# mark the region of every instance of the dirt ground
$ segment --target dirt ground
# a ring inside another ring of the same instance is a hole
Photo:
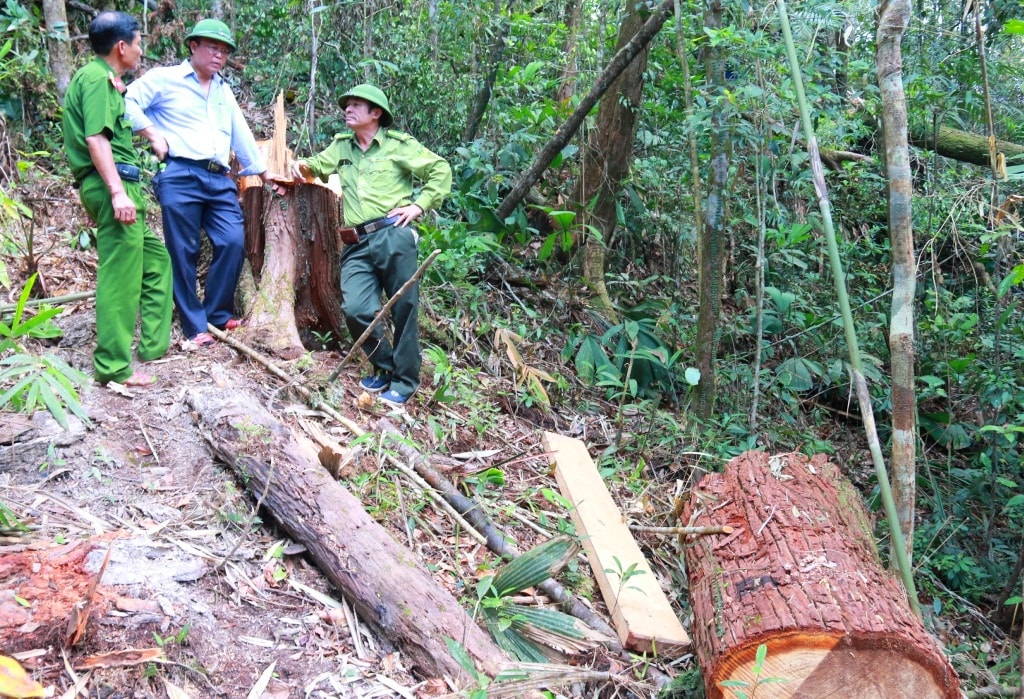
[[[176,332],[169,354],[146,368],[160,377],[154,388],[93,387],[81,396],[91,424],[73,418],[65,431],[45,412],[29,416],[0,412],[0,500],[32,529],[28,533],[0,532],[0,653],[16,658],[51,696],[252,698],[438,696],[461,690],[451,679],[415,676],[406,665],[400,648],[389,647],[358,620],[341,595],[303,555],[303,546],[287,539],[230,470],[214,458],[184,398],[191,387],[212,385],[253,394],[283,421],[314,420],[343,445],[352,436],[305,405],[263,367],[223,343],[196,349]],[[491,431],[478,433],[471,416],[421,397],[397,418],[419,448],[457,455],[437,461],[459,479],[505,461],[505,491],[485,493],[504,528],[525,551],[547,526],[564,517],[545,501],[530,509],[498,507],[500,501],[514,502],[523,490],[547,483],[557,490],[540,443],[539,427],[595,434],[606,428],[600,416],[543,416],[537,411],[499,414]],[[401,543],[409,546],[456,597],[466,598],[466,590],[495,563],[492,556],[425,500],[419,490],[364,452],[367,469],[346,485]],[[46,297],[91,290],[95,253],[67,248],[84,224],[71,190],[47,210],[45,230],[37,237],[38,263]],[[95,320],[91,298],[72,303],[56,321],[65,335],[48,349],[90,374]],[[377,403],[360,403],[356,383],[362,369],[350,365],[328,391],[347,417],[369,430],[386,411]],[[280,366],[299,379],[328,376],[341,358],[338,352],[314,352]],[[590,669],[623,673],[619,696],[646,696],[655,691],[649,682],[636,683],[623,661],[599,655],[580,660]],[[381,488],[392,488],[421,526],[408,526],[401,513],[382,506]],[[498,378],[483,379],[479,390],[494,390]],[[585,578],[578,583],[585,591],[594,584]],[[12,303],[22,285],[12,284]],[[233,336],[245,342],[246,327]]]

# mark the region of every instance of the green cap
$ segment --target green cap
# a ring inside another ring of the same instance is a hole
[[[206,38],[219,41],[230,46],[232,50],[236,49],[236,45],[233,38],[230,30],[224,22],[216,19],[203,19],[198,22],[192,30],[185,38],[186,45],[191,39]]]
[[[339,98],[339,106],[344,107],[348,98],[353,97],[362,99],[380,108],[383,112],[379,122],[381,126],[388,127],[393,123],[393,117],[390,111],[388,100],[383,91],[374,85],[364,83],[353,87]]]

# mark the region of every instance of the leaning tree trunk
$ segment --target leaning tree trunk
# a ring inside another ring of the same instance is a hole
[[[472,142],[476,137],[491,98],[493,89],[506,47],[506,39],[510,25],[510,20],[506,17],[502,17],[494,31],[487,60],[486,73],[479,85],[467,122],[462,138],[463,143]],[[494,10],[496,15],[500,15],[500,2],[496,2]]]
[[[64,0],[43,0],[44,19],[47,29],[47,42],[50,71],[55,77],[58,101],[63,102],[63,98],[72,76],[74,67],[65,5]]]
[[[617,220],[616,211],[621,185],[632,163],[633,146],[643,89],[643,77],[648,61],[649,45],[645,45],[600,100],[596,124],[584,155],[582,170],[576,190],[571,197],[585,231],[582,272],[584,281],[594,293],[597,307],[607,314],[614,314],[614,307],[604,281],[607,244],[615,229]],[[645,21],[634,5],[623,21],[619,29],[618,50],[629,44]],[[588,231],[591,225],[600,233],[599,237]]]
[[[780,697],[822,697],[960,699],[958,678],[940,648],[908,606],[901,584],[882,567],[873,542],[871,523],[856,490],[822,454],[811,459],[796,453],[772,456],[751,450],[730,461],[723,472],[702,477],[681,515],[682,523],[693,527],[730,526],[734,532],[726,536],[702,536],[684,549],[694,621],[692,628],[694,648],[704,673],[707,698],[731,697],[722,688],[738,687],[748,696],[769,699]],[[760,672],[754,668],[760,647],[766,651]]]
[[[893,292],[889,344],[892,372],[892,450],[890,462],[893,495],[900,527],[903,533],[908,561],[912,560],[916,483],[916,402],[914,356],[916,269],[912,222],[912,203],[913,187],[908,144],[906,100],[903,84],[901,42],[910,19],[911,9],[909,0],[885,0],[880,5],[876,38],[876,65],[881,97],[886,169],[888,179],[889,227],[893,261]]]
[[[671,14],[674,0],[665,0],[653,10],[645,23],[628,44],[617,52],[586,96],[582,99],[577,107],[542,149],[527,172],[522,175],[496,209],[496,216],[501,222],[509,217],[550,164],[568,143],[597,102],[629,64],[649,43],[657,34]]]
[[[461,677],[464,685],[477,678],[465,678],[464,669],[450,654],[445,638],[459,642],[481,671],[493,677],[509,660],[448,591],[435,581],[413,552],[397,543],[321,465],[316,447],[307,439],[299,437],[265,410],[255,396],[212,387],[190,390],[186,399],[195,411],[211,448],[239,477],[251,493],[289,535],[305,546],[312,560],[353,606],[362,621],[403,650],[406,660],[426,678]]]

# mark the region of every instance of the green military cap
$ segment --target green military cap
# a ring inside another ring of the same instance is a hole
[[[380,125],[386,127],[390,126],[393,122],[393,117],[389,108],[388,99],[381,89],[373,85],[364,83],[353,87],[339,98],[339,106],[344,107],[348,98],[353,97],[362,99],[381,109],[383,113],[380,119]]]
[[[185,39],[186,43],[193,39],[206,38],[219,41],[230,46],[232,50],[237,48],[230,30],[224,22],[216,19],[204,19],[199,21]]]

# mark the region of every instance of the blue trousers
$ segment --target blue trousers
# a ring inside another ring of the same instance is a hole
[[[173,295],[184,335],[189,338],[207,330],[207,322],[221,328],[234,316],[234,295],[244,260],[244,238],[243,217],[238,201],[237,184],[225,174],[213,173],[177,160],[169,160],[166,168],[153,179],[155,194],[161,204],[165,243],[170,255],[173,272]],[[201,299],[198,287],[197,269],[202,229],[212,244],[213,255]]]
[[[417,240],[411,228],[388,227],[369,234],[356,245],[347,245],[343,248],[341,275],[342,309],[353,341],[362,334],[382,308],[381,293],[391,297],[413,276],[417,268]],[[377,371],[391,375],[391,389],[408,397],[419,387],[422,362],[419,341],[418,316],[418,283],[406,292],[391,309],[394,345],[389,343],[381,324],[376,327],[362,348]]]

